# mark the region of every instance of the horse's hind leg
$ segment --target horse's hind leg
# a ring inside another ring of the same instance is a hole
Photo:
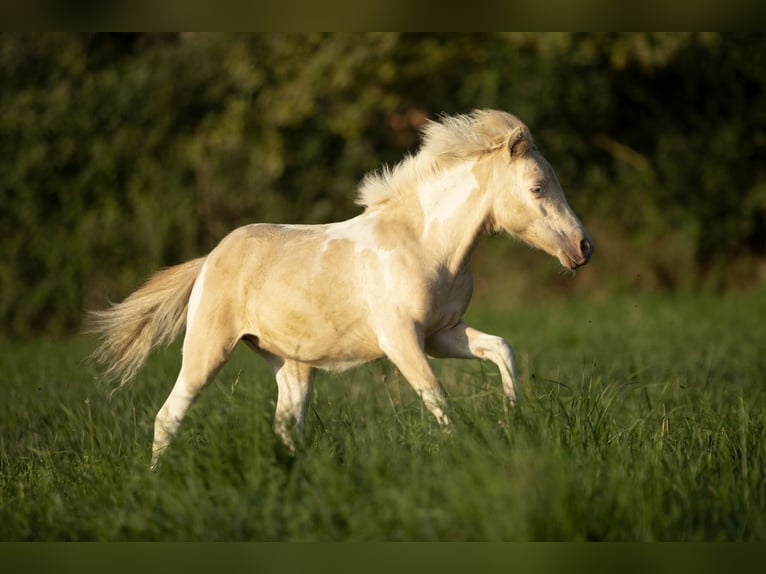
[[[274,431],[279,436],[290,451],[294,453],[296,449],[295,437],[302,438],[306,407],[314,371],[313,367],[291,360],[286,360],[276,357],[271,357],[270,362],[275,373],[278,389],[278,394],[274,425]]]
[[[183,357],[182,364],[178,377],[170,394],[156,416],[155,423],[151,467],[155,468],[160,457],[167,448],[192,402],[203,388],[210,382],[218,371],[228,359],[238,339],[226,335],[227,330],[219,322],[196,321],[197,329],[187,331],[183,345]],[[204,325],[205,329],[199,328]]]

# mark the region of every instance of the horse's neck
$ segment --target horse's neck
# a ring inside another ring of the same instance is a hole
[[[426,251],[438,259],[437,264],[447,266],[456,274],[467,264],[486,223],[489,207],[484,190],[486,176],[484,170],[477,169],[477,161],[460,163],[419,182],[413,191],[407,195],[402,207],[400,217],[408,219],[413,235],[421,238],[421,242]]]

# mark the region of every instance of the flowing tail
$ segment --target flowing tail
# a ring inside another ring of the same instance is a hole
[[[161,345],[168,344],[178,336],[186,322],[186,311],[193,286],[206,258],[202,257],[160,271],[150,278],[144,285],[121,302],[105,310],[90,312],[87,332],[97,333],[101,336],[100,345],[91,357],[103,367],[104,376],[110,380],[118,379],[120,387],[131,380],[144,363],[153,349]]]

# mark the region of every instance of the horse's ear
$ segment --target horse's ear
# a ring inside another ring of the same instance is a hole
[[[511,157],[520,157],[524,155],[529,151],[530,145],[528,134],[528,130],[523,126],[519,126],[513,130],[507,140],[507,144]]]

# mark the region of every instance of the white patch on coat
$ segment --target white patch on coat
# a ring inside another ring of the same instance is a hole
[[[370,252],[376,255],[381,267],[384,282],[389,285],[393,280],[391,272],[393,251],[382,248],[377,242],[374,236],[378,218],[377,214],[363,214],[352,219],[345,221],[328,225],[325,231],[325,240],[321,250],[322,254],[328,249],[331,242],[337,240],[350,241],[354,246],[354,255],[357,256],[366,251]]]
[[[442,223],[454,216],[462,213],[461,207],[465,204],[471,194],[480,186],[473,172],[476,161],[469,161],[448,170],[433,179],[424,181],[418,186],[417,194],[424,214],[424,225],[423,238],[427,237],[434,223]]]
[[[187,330],[189,330],[197,314],[202,299],[204,287],[204,283],[208,261],[206,260],[201,269],[199,274],[196,279],[189,299],[187,315]]]

